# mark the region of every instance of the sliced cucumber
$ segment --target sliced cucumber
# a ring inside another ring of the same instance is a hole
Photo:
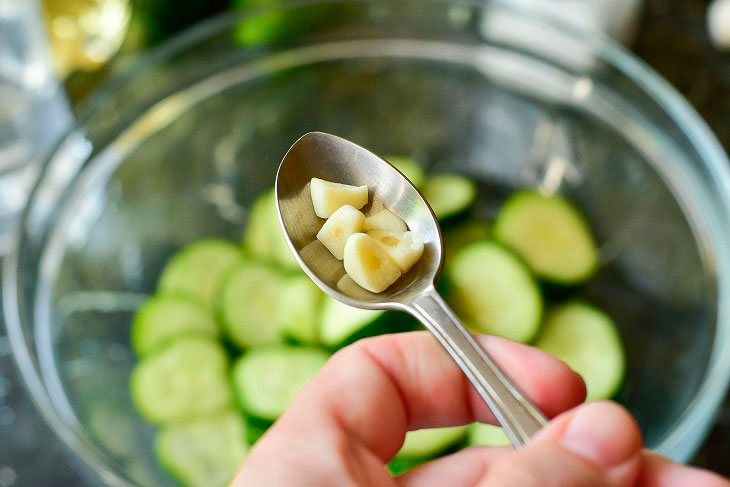
[[[327,362],[328,354],[320,349],[280,345],[254,349],[243,355],[234,366],[233,376],[234,386],[244,410],[251,416],[273,421],[279,417],[298,393],[321,368]]]
[[[223,286],[220,298],[220,314],[224,329],[232,341],[237,345],[243,347],[249,347],[279,342],[283,339],[276,315],[281,304],[282,275],[275,269],[265,264],[249,261],[245,261],[232,271],[228,279]]]
[[[323,303],[319,334],[321,342],[328,347],[338,347],[343,345],[352,341],[352,338],[370,326],[383,316],[385,312],[380,310],[367,310],[351,307],[328,296],[326,296]]]
[[[501,427],[488,424],[478,423],[474,423],[469,426],[468,437],[468,444],[471,446],[500,446],[511,445],[511,442],[504,431]]]
[[[449,286],[448,300],[456,312],[474,332],[496,335],[527,343],[534,337],[539,328],[542,310],[542,299],[537,285],[527,269],[517,257],[508,250],[494,242],[487,241],[470,244],[456,254],[446,269]]]
[[[278,325],[286,336],[300,343],[307,344],[314,344],[318,342],[319,309],[324,294],[306,275],[292,277],[285,281],[281,290],[281,304],[278,308],[276,316]]]
[[[396,456],[403,458],[430,458],[442,452],[451,446],[463,439],[469,426],[456,426],[452,427],[425,429],[408,432],[403,445]]]
[[[184,421],[218,412],[231,405],[232,398],[228,381],[228,359],[226,353],[218,342],[205,337],[187,336],[179,338],[164,345],[138,363],[133,370],[130,381],[131,397],[137,409],[144,418],[152,423],[168,423]]]
[[[467,245],[474,242],[487,239],[490,233],[489,225],[483,220],[474,219],[463,222],[456,225],[445,230],[443,236],[445,249],[444,250],[445,258],[447,262],[460,250]]]
[[[231,480],[244,459],[247,451],[245,424],[240,414],[233,410],[219,415],[168,426],[158,432],[155,444],[157,454],[161,464],[178,480],[185,485],[193,487],[223,487]]]
[[[240,247],[228,241],[217,239],[205,239],[188,244],[172,257],[163,270],[158,287],[162,293],[183,295],[199,300],[207,306],[211,306],[218,288],[225,275],[242,257],[242,251]]]
[[[412,158],[399,156],[390,156],[385,158],[389,162],[404,175],[408,178],[415,187],[421,187],[425,180],[425,173],[422,165]]]
[[[439,174],[429,177],[426,181],[422,190],[423,195],[430,205],[436,217],[441,221],[445,220],[451,217],[464,212],[471,207],[475,200],[477,192],[475,184],[470,180],[462,176],[453,174]]]
[[[208,310],[196,301],[184,297],[172,295],[164,295],[150,297],[138,310],[133,321],[131,329],[131,340],[132,346],[136,353],[141,356],[146,354],[160,344],[174,337],[189,333],[205,335],[215,339],[219,334],[218,326]]]
[[[258,197],[251,208],[243,239],[244,246],[255,256],[270,262],[288,271],[296,271],[300,269],[297,262],[288,246],[279,222],[276,207],[275,194],[273,188]]]
[[[597,269],[599,261],[596,243],[583,216],[574,205],[561,196],[555,195],[550,196],[531,191],[523,191],[512,195],[505,203],[497,216],[494,227],[495,238],[512,248],[523,257],[533,272],[542,279],[568,285],[580,283],[591,277]]]
[[[586,383],[587,391],[587,400],[607,399],[613,397],[622,384],[625,372],[625,354],[618,330],[612,319],[602,311],[591,305],[580,301],[574,301],[563,305],[552,311],[548,316],[543,329],[535,344],[539,348],[556,356],[581,375]]]

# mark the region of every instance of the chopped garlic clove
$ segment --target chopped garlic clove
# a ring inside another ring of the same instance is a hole
[[[355,186],[327,181],[317,178],[311,178],[310,186],[312,201],[315,212],[320,218],[329,218],[336,210],[345,205],[349,205],[357,209],[362,208],[368,201],[368,190],[367,186]]]
[[[364,233],[355,233],[348,238],[344,251],[344,267],[349,276],[362,287],[374,293],[379,293],[385,290],[399,278],[401,274],[399,267],[392,259],[387,252],[375,239]]]
[[[365,232],[373,230],[378,230],[402,232],[407,231],[407,226],[403,220],[395,214],[387,209],[384,209],[379,212],[367,217],[364,224],[363,229]]]
[[[344,249],[348,238],[353,234],[361,231],[366,218],[360,211],[349,205],[343,205],[330,216],[317,234],[317,237],[325,246],[337,259],[342,260],[344,256]]]
[[[374,230],[366,233],[379,242],[393,260],[399,267],[402,273],[406,272],[419,260],[423,253],[424,249],[424,244],[422,238],[417,234],[411,231],[401,232],[394,232],[378,230]]]

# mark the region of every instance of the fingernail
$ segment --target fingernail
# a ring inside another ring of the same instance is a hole
[[[575,411],[560,440],[561,444],[567,449],[584,458],[600,466],[608,468],[624,463],[632,457],[641,447],[641,437],[635,423],[625,410],[615,404],[607,402],[597,402],[583,405]]]

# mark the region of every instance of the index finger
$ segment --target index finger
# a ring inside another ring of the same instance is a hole
[[[266,436],[266,442],[290,435],[331,435],[338,432],[357,441],[385,462],[398,451],[408,430],[465,424],[475,421],[495,423],[495,418],[469,381],[434,337],[425,331],[404,334],[386,335],[362,340],[338,352],[302,392]],[[504,372],[549,418],[579,404],[585,397],[585,387],[581,377],[557,359],[532,347],[496,337],[478,336],[477,340]]]

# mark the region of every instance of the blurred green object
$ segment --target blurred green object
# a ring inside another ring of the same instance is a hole
[[[132,7],[132,29],[135,39],[131,42],[146,45],[156,44],[187,27],[196,23],[212,15],[225,11],[230,5],[230,0],[133,0]]]
[[[239,45],[247,47],[276,43],[299,35],[304,32],[310,33],[317,30],[320,25],[325,24],[328,19],[337,19],[343,12],[343,7],[333,5],[331,9],[316,8],[312,5],[305,4],[285,9],[267,9],[273,7],[284,5],[281,0],[232,0],[232,6],[236,9],[250,9],[249,15],[236,27],[233,34],[235,42]]]

